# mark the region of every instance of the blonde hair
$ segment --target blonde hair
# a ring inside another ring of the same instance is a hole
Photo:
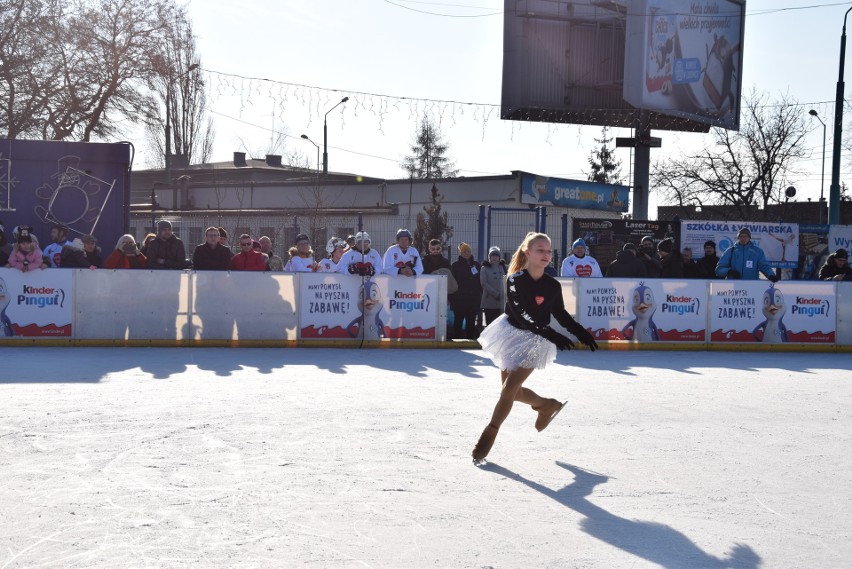
[[[125,234],[120,237],[117,242],[115,248],[117,250],[121,249],[124,242],[129,241],[129,243],[135,244],[135,240],[133,236],[129,234]]]
[[[527,265],[527,252],[532,245],[534,241],[541,239],[551,242],[549,236],[543,233],[529,232],[524,239],[515,252],[510,263],[507,274],[511,275],[524,269]]]

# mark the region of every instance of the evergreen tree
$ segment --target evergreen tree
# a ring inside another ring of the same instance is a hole
[[[588,175],[588,181],[611,184],[620,184],[624,180],[621,171],[621,161],[615,158],[613,149],[610,146],[613,140],[609,133],[609,128],[605,126],[602,129],[601,138],[594,139],[599,146],[592,150],[588,160],[591,167],[591,171]]]
[[[413,143],[410,147],[413,154],[406,157],[400,166],[408,172],[410,177],[420,179],[436,179],[454,177],[458,172],[453,162],[445,156],[450,146],[443,142],[440,131],[431,121],[428,117],[424,115]]]
[[[428,253],[428,244],[431,239],[439,239],[442,243],[446,243],[453,235],[453,227],[448,224],[448,212],[442,211],[441,202],[443,197],[439,192],[434,182],[431,191],[431,204],[423,207],[424,211],[416,214],[416,225],[414,233],[413,246],[424,255]]]

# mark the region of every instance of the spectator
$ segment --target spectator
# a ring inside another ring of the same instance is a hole
[[[370,235],[366,232],[361,231],[356,234],[354,238],[354,247],[343,253],[338,264],[338,273],[351,274],[361,276],[371,276],[382,273],[383,260],[380,253],[371,247],[371,242]]]
[[[60,260],[63,246],[69,245],[72,242],[67,239],[68,230],[62,224],[56,224],[52,226],[50,231],[51,243],[44,248],[43,254],[47,259],[51,267],[55,268],[60,266]]]
[[[328,257],[323,259],[318,263],[317,272],[324,272],[326,273],[337,272],[338,263],[347,247],[346,241],[338,237],[332,237],[328,242],[326,246]]]
[[[476,339],[478,332],[476,328],[476,322],[482,295],[482,289],[479,276],[480,266],[473,258],[471,246],[463,242],[458,246],[459,254],[458,260],[452,264],[452,272],[458,287],[455,293],[448,297],[454,314],[454,338]]]
[[[77,238],[62,247],[59,261],[56,267],[67,268],[89,268],[88,262],[85,256],[84,245],[81,239]]]
[[[37,269],[43,269],[50,266],[43,257],[43,253],[38,246],[33,234],[30,226],[18,226],[16,241],[13,247],[12,252],[9,256],[8,266],[15,268],[23,272],[28,272]]]
[[[847,281],[852,280],[852,271],[848,264],[848,253],[846,249],[839,248],[833,253],[827,257],[825,262],[819,271],[819,280]]]
[[[253,241],[250,235],[246,234],[241,234],[239,240],[240,252],[232,257],[229,264],[230,270],[239,271],[257,271],[262,272],[266,270],[266,261],[264,255],[253,248]]]
[[[280,272],[284,270],[284,265],[283,260],[272,251],[273,246],[272,241],[268,236],[262,236],[258,241],[261,248],[261,252],[268,256],[267,265],[267,271],[273,271]]]
[[[683,264],[683,277],[689,279],[704,279],[708,277],[701,267],[692,257],[692,249],[686,246],[682,251],[681,255]]]
[[[673,239],[665,238],[659,242],[657,246],[660,258],[661,272],[660,276],[663,278],[676,279],[680,279],[684,278],[683,269],[683,264],[681,256],[674,245]]]
[[[420,254],[417,249],[411,246],[412,240],[412,236],[409,230],[405,229],[399,229],[396,235],[396,244],[391,246],[387,249],[383,258],[383,272],[392,275],[414,276],[423,274],[423,266]]]
[[[150,244],[153,240],[157,238],[157,234],[153,233],[147,233],[143,240],[142,245],[139,249],[143,255],[147,255],[147,251]]]
[[[438,269],[451,269],[451,264],[447,258],[442,255],[443,247],[441,241],[437,239],[431,239],[428,244],[428,255],[422,258],[423,270],[423,274],[432,274]]]
[[[622,250],[616,256],[616,260],[611,263],[608,268],[606,273],[606,277],[611,278],[644,278],[648,277],[647,269],[644,263],[636,257],[637,247],[634,243],[628,243],[624,245]]]
[[[11,251],[11,247],[8,246],[7,240],[5,234],[5,229],[0,221],[0,267],[4,267],[8,264],[9,254]]]
[[[766,260],[764,252],[755,244],[751,240],[751,233],[748,228],[744,227],[739,230],[736,243],[724,252],[716,268],[716,275],[723,278],[730,279],[753,280],[760,278],[758,273],[763,273],[770,282],[777,282],[779,278]]]
[[[156,238],[149,243],[146,255],[149,269],[160,269],[181,270],[187,267],[187,263],[185,249],[183,242],[176,236],[172,233],[172,224],[166,220],[162,220],[157,223],[158,234]]]
[[[218,228],[219,234],[219,244],[224,247],[230,251],[230,248],[228,243],[228,239],[229,235],[223,226]]]
[[[704,243],[704,256],[696,262],[697,263],[705,275],[703,278],[713,279],[718,278],[716,275],[716,270],[719,260],[716,250],[716,242],[709,240]]]
[[[506,299],[506,279],[507,267],[497,246],[489,248],[488,260],[483,262],[480,274],[480,282],[482,289],[482,294],[480,308],[484,311],[486,326],[504,312]]]
[[[644,236],[641,241],[640,248],[637,252],[637,257],[645,266],[648,277],[657,278],[661,276],[662,268],[660,258],[655,251],[656,247],[653,238],[649,236]]]
[[[117,242],[114,251],[109,255],[104,263],[104,268],[111,269],[143,269],[147,268],[147,258],[139,250],[137,245],[132,235],[126,234],[120,237]]]
[[[102,249],[97,244],[96,238],[92,235],[87,234],[81,237],[84,247],[84,254],[88,264],[88,268],[100,268],[103,266],[102,253]]]
[[[214,227],[208,227],[205,232],[205,242],[197,246],[194,250],[192,260],[194,270],[203,270],[222,271],[229,270],[232,255],[229,249],[220,243],[220,232],[218,228]]]
[[[313,256],[314,253],[311,247],[310,239],[307,235],[302,233],[296,236],[295,243],[295,252],[291,247],[290,254],[290,259],[284,268],[284,272],[314,272],[316,269],[316,262]]]
[[[603,277],[599,264],[596,259],[587,254],[587,247],[585,242],[581,237],[573,242],[572,247],[572,254],[564,259],[561,266],[561,277]]]

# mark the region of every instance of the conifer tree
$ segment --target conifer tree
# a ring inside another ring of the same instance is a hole
[[[445,156],[450,146],[443,142],[439,128],[433,124],[429,118],[424,115],[414,140],[410,147],[413,154],[406,157],[400,166],[407,171],[410,177],[418,179],[437,179],[457,176],[458,170],[454,168],[454,163]]]
[[[437,186],[433,183],[431,191],[431,203],[422,209],[425,211],[417,213],[413,244],[416,249],[424,254],[428,254],[428,244],[431,239],[439,239],[442,243],[446,243],[453,235],[453,227],[448,224],[448,213],[442,210],[441,203],[443,196],[439,194]]]
[[[588,175],[588,181],[611,184],[620,184],[624,180],[621,171],[621,161],[615,158],[613,149],[610,146],[613,140],[609,133],[609,128],[605,126],[602,129],[601,138],[594,139],[599,146],[591,151],[588,161],[591,167],[591,171]]]

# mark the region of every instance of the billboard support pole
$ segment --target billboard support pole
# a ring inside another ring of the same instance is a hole
[[[639,125],[636,130],[635,139],[633,193],[633,220],[648,220],[648,201],[649,196],[651,131],[647,113],[642,111],[639,121]]]
[[[846,19],[852,8],[848,8],[844,17],[841,39],[839,69],[839,76],[836,89],[835,114],[831,182],[829,193],[829,224],[835,225],[840,223],[840,167],[842,132],[842,120],[844,101],[844,92],[845,86],[844,77],[846,39]]]

